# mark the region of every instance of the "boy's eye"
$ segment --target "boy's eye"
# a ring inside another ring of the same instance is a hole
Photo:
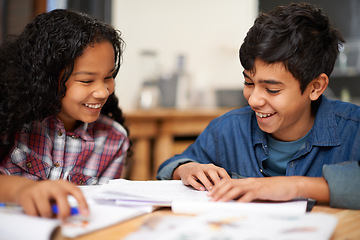
[[[254,83],[250,82],[244,81],[244,85],[249,86],[254,85]]]
[[[274,90],[266,89],[268,93],[272,94],[276,94],[280,92],[280,90]]]

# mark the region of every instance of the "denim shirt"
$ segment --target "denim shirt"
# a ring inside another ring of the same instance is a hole
[[[268,175],[263,169],[263,162],[268,159],[268,149],[266,133],[259,128],[254,111],[249,106],[239,109],[233,110],[213,120],[199,136],[194,144],[190,145],[182,154],[174,156],[166,161],[159,167],[158,172],[157,179],[172,179],[172,173],[179,164],[190,161],[206,164],[211,163],[225,169],[231,177],[235,178],[252,177],[263,177]],[[301,175],[299,176],[319,177],[323,176],[323,167],[325,164],[330,165],[348,161],[360,161],[360,107],[354,104],[333,100],[329,100],[323,96],[319,99],[320,103],[316,115],[314,124],[309,134],[305,147],[300,149],[292,158],[287,165],[285,176]]]

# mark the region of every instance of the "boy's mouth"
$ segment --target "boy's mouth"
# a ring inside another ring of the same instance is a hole
[[[261,118],[266,118],[271,116],[275,114],[276,113],[270,113],[264,114],[266,113],[255,112],[256,116],[257,116]]]
[[[87,107],[94,109],[98,109],[101,108],[102,104],[101,103],[97,104],[89,104],[85,103],[84,105]]]

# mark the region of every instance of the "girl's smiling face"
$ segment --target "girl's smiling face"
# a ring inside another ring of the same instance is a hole
[[[110,94],[114,93],[115,85],[113,75],[115,64],[115,56],[113,46],[107,41],[96,43],[87,47],[82,55],[75,59],[73,72],[66,83],[66,92],[61,101],[61,110],[57,117],[64,123],[66,131],[73,131],[76,126],[76,122],[79,121],[90,123],[96,121],[100,114],[101,109],[104,105]]]
[[[300,84],[289,71],[287,71],[282,63],[267,64],[260,59],[256,59],[254,66],[255,71],[253,72],[246,70],[243,72],[245,79],[244,92],[244,96],[247,100],[251,108],[255,111],[258,124],[261,130],[270,134],[276,139],[283,141],[292,141],[302,138],[312,127],[315,119],[312,114],[311,107],[311,83],[301,94]]]

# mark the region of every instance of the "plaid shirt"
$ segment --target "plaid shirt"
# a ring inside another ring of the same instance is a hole
[[[101,114],[100,117],[93,123],[84,123],[73,132],[66,132],[63,123],[55,116],[48,118],[42,122],[36,122],[24,128],[22,132],[16,136],[15,145],[6,158],[2,162],[0,168],[0,173],[23,176],[34,180],[51,179],[65,179],[77,184],[84,185],[98,184],[107,183],[108,179],[121,178],[121,173],[129,143],[126,130],[117,122]]]

